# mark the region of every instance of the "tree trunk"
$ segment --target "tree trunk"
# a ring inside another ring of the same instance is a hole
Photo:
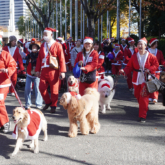
[[[88,33],[87,33],[89,37],[93,38],[94,40],[95,35],[94,22],[94,14],[90,14],[88,17]]]

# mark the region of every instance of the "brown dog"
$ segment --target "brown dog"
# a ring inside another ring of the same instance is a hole
[[[99,102],[99,94],[96,89],[93,93],[83,95],[81,98],[77,99],[76,96],[72,96],[69,92],[63,94],[60,100],[60,105],[61,105],[67,110],[70,123],[70,126],[68,136],[71,137],[76,137],[78,129],[77,122],[78,120],[80,123],[80,129],[81,133],[85,135],[89,134],[89,131],[94,134],[95,134],[99,131],[100,127],[100,124],[98,120]]]
[[[20,107],[18,107],[13,110],[13,118],[14,122],[16,125],[13,133],[13,137],[17,139],[16,145],[13,154],[12,152],[12,156],[15,156],[18,152],[22,144],[25,139],[29,139],[33,141],[32,142],[30,145],[31,148],[35,147],[34,148],[34,153],[39,153],[38,138],[42,128],[44,135],[44,141],[47,141],[48,138],[47,133],[47,123],[46,119],[41,111],[33,109],[31,109],[27,111]]]

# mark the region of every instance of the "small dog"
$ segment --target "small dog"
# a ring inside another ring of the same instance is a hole
[[[115,89],[113,89],[114,87],[114,81],[112,77],[110,76],[105,76],[104,79],[101,79],[99,80],[98,91],[100,94],[100,98],[99,103],[101,107],[101,113],[106,113],[106,108],[110,110],[111,110],[110,104],[115,94]]]
[[[78,86],[79,88],[78,81],[74,76],[69,76],[67,82],[68,88],[68,92],[74,92],[79,93]]]
[[[44,141],[47,141],[48,138],[47,133],[47,123],[46,119],[41,111],[33,109],[27,110],[27,111],[20,107],[18,107],[13,110],[13,118],[15,125],[16,123],[15,128],[13,134],[12,134],[15,139],[17,139],[16,145],[13,154],[12,152],[12,156],[15,156],[18,152],[21,147],[23,142],[25,139],[29,139],[33,141],[32,142],[29,146],[31,147],[29,148],[34,148],[34,153],[39,153],[38,138],[42,128],[44,135]]]
[[[98,105],[99,99],[99,94],[96,89],[93,93],[89,94],[85,91],[85,94],[81,97],[74,96],[70,93],[68,92],[63,94],[60,100],[60,105],[61,105],[67,110],[70,123],[70,126],[68,136],[73,138],[77,136],[78,127],[77,122],[78,120],[80,123],[80,130],[83,135],[85,135],[89,134],[89,131],[94,134],[95,134],[99,131],[100,127],[100,124],[98,119],[99,103]]]

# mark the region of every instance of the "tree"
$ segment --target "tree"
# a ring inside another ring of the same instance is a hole
[[[108,10],[109,10],[115,7],[114,4],[117,1],[115,0],[97,0],[99,1],[95,0],[80,0],[84,10],[88,18],[88,33],[87,31],[88,36],[89,36],[93,38],[94,38],[95,34],[94,25],[101,16],[102,15]]]

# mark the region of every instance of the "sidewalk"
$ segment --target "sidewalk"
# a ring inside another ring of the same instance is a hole
[[[128,91],[126,81],[123,77],[120,77],[117,85],[115,97],[111,105],[112,110],[107,112],[107,114],[101,114],[100,117],[101,128],[98,134],[94,135],[92,134],[85,136],[80,134],[75,138],[69,138],[67,135],[69,127],[69,123],[67,115],[67,111],[60,106],[57,107],[57,114],[44,113],[48,122],[48,136],[49,138],[47,142],[42,142],[43,133],[39,136],[40,141],[39,142],[40,154],[34,154],[27,146],[30,142],[26,140],[20,152],[14,157],[10,158],[11,153],[13,152],[16,140],[12,139],[11,132],[7,134],[0,134],[0,165],[8,165],[12,164],[19,165],[92,165],[165,165],[165,107],[162,107],[161,96],[157,105],[149,105],[149,110],[146,123],[142,124],[137,122],[138,116],[138,105],[131,92]],[[15,107],[20,105],[19,104],[15,97],[8,96],[6,100],[6,104],[8,112],[11,118],[12,111]],[[19,95],[24,105],[24,93],[20,91]],[[13,131],[14,125],[12,121],[12,129]]]

